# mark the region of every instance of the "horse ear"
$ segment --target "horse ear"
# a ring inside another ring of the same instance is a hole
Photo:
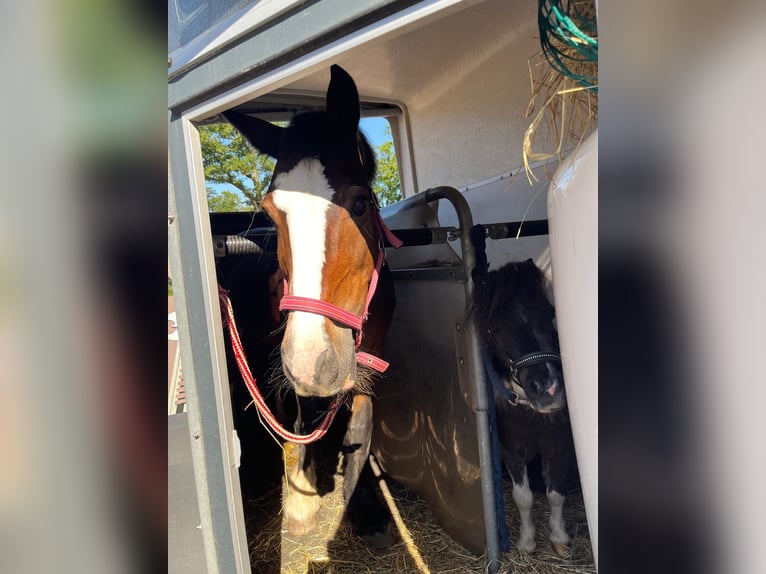
[[[344,69],[334,64],[331,68],[331,78],[326,99],[327,112],[339,123],[343,132],[349,134],[356,134],[360,118],[360,103],[357,88],[352,78]]]
[[[278,126],[261,119],[239,112],[231,111],[223,112],[224,117],[260,152],[268,155],[274,158],[278,157],[284,128]]]

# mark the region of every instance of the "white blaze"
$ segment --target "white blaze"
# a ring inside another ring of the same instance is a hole
[[[303,159],[289,172],[280,173],[275,180],[272,195],[274,205],[285,214],[288,226],[292,265],[289,281],[291,295],[321,300],[322,271],[325,260],[325,240],[328,209],[334,192],[324,174],[323,166],[317,159]],[[306,353],[309,363],[305,366],[313,372],[313,358],[325,348],[321,338],[310,334],[323,333],[323,316],[315,314],[302,312],[292,312],[291,317],[293,332],[308,335],[294,341],[296,354]]]

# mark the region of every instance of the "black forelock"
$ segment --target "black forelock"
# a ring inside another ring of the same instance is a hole
[[[498,270],[499,281],[512,276],[513,278],[515,292],[519,298],[527,304],[542,305],[546,306],[551,305],[546,296],[547,280],[543,272],[532,262],[526,261],[527,262],[512,263]]]
[[[479,319],[481,328],[487,328],[492,318],[507,316],[509,312],[522,308],[540,310],[553,308],[546,295],[547,281],[542,271],[530,262],[513,262],[484,275],[479,279],[482,283],[476,291],[481,300],[477,300]]]
[[[286,171],[290,169],[299,161],[307,157],[320,159],[326,167],[333,159],[342,158],[356,169],[360,169],[359,174],[363,176],[367,185],[371,187],[376,171],[376,162],[374,153],[363,133],[357,129],[356,138],[349,138],[339,134],[331,116],[325,110],[300,113],[292,119],[282,143],[279,160],[282,164],[281,169]]]
[[[332,133],[330,118],[324,111],[302,113],[295,116],[290,123],[283,139],[282,146],[279,159],[290,157],[320,157],[327,152]]]

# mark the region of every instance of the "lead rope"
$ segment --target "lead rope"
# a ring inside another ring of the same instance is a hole
[[[307,435],[299,435],[284,429],[269,409],[259,390],[255,380],[250,370],[235,323],[233,311],[230,299],[226,290],[219,286],[218,291],[220,304],[223,315],[224,325],[229,331],[232,347],[237,364],[250,394],[259,412],[278,436],[290,442],[297,444],[309,444],[324,436],[332,423],[335,416],[342,403],[341,396],[335,397],[323,419],[314,431]]]

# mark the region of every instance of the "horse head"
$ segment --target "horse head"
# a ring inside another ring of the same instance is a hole
[[[559,410],[565,406],[566,402],[563,374],[558,356],[559,349],[554,309],[546,294],[545,277],[531,259],[524,262],[511,263],[496,271],[486,274],[474,273],[475,295],[478,327],[490,354],[492,366],[502,379],[502,385],[519,396],[520,401],[539,413],[548,414]]]
[[[358,128],[360,113],[359,96],[353,79],[340,66],[332,66],[325,110],[306,112],[295,116],[289,126],[283,128],[238,112],[225,112],[225,116],[258,150],[275,158],[276,163],[270,186],[261,206],[275,223],[279,265],[286,279],[285,294],[294,299],[323,302],[357,316],[365,315],[370,285],[378,255],[382,249],[377,204],[371,188],[375,172],[375,160],[370,146]],[[281,349],[283,371],[300,396],[330,396],[353,388],[357,378],[356,355],[357,329],[317,312],[292,309],[288,316]]]

